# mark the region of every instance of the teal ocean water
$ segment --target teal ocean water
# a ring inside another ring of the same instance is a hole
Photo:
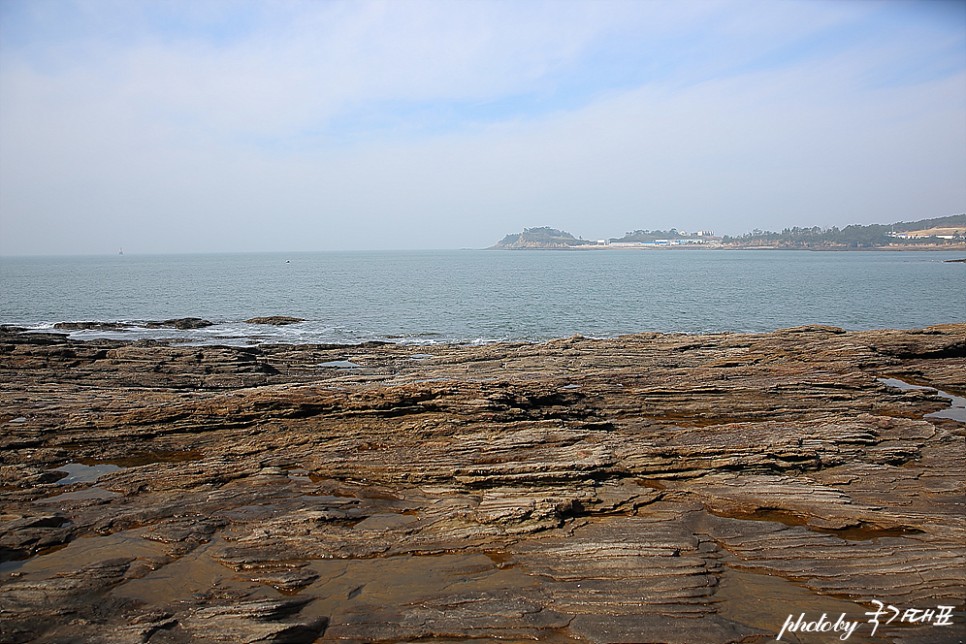
[[[661,251],[463,251],[383,252],[0,258],[0,322],[45,330],[62,321],[138,322],[197,316],[216,323],[212,327],[186,331],[133,327],[122,330],[73,332],[76,338],[175,338],[198,343],[309,342],[353,343],[371,340],[419,343],[477,343],[510,340],[536,341],[579,334],[599,338],[646,331],[676,332],[763,331],[806,324],[830,324],[848,329],[909,328],[966,320],[966,264],[943,262],[964,256],[956,252]],[[303,317],[306,322],[284,327],[245,324],[244,320],[265,314]]]

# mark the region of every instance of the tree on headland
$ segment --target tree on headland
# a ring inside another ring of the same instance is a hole
[[[933,248],[951,244],[962,245],[966,240],[966,213],[951,216],[890,224],[850,225],[843,228],[799,227],[786,228],[779,232],[757,229],[740,236],[714,237],[711,231],[686,233],[674,228],[667,230],[654,230],[640,229],[628,232],[621,238],[612,238],[608,241],[613,244],[651,244],[658,242],[674,245],[710,245],[734,248],[753,247],[815,249],[857,249],[896,246],[925,246]],[[563,249],[584,246],[595,246],[599,243],[578,238],[567,232],[546,226],[525,229],[520,233],[508,235],[491,248],[498,249]]]
[[[526,248],[565,248],[590,244],[594,242],[576,238],[570,233],[549,227],[526,228],[522,233],[507,235],[492,248],[505,248],[509,249]]]
[[[949,235],[955,240],[963,241],[964,236],[962,231],[966,230],[966,214],[946,217],[891,224],[850,225],[841,229],[837,227],[825,228],[816,227],[806,228],[797,227],[785,228],[781,233],[756,229],[739,237],[724,236],[721,241],[726,245],[741,246],[765,245],[786,248],[872,248],[892,245],[901,240],[903,244],[935,244],[940,240],[937,236],[926,234],[932,230],[944,229],[959,230],[958,234]],[[920,235],[906,236],[905,233],[921,231]]]
[[[690,236],[681,234],[675,227],[668,230],[649,230],[643,229],[625,233],[624,237],[620,238],[613,238],[609,240],[614,243],[644,243],[653,242],[659,240],[668,240],[685,238]]]

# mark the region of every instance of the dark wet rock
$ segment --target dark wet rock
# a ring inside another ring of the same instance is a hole
[[[0,561],[15,559],[23,559],[46,549],[64,544],[72,538],[73,530],[69,518],[61,513],[52,513],[48,514],[33,514],[25,516],[15,515],[0,515]]]
[[[153,321],[145,323],[146,328],[172,328],[180,330],[189,330],[210,327],[213,323],[204,319],[192,317],[171,319],[161,321]]]
[[[55,329],[66,331],[83,331],[87,330],[100,331],[122,331],[141,326],[148,328],[171,328],[181,330],[187,330],[203,328],[214,325],[211,321],[193,317],[179,318],[160,321],[149,321],[137,324],[126,322],[87,321],[59,322],[53,325]]]
[[[3,616],[3,627],[0,641],[7,642],[34,641],[39,633],[63,633],[69,623],[99,617],[106,605],[91,599],[103,596],[112,587],[122,582],[132,560],[128,558],[113,558],[107,552],[105,559],[83,567],[61,571],[43,579],[19,578],[4,581],[0,588],[0,610]],[[69,641],[52,637],[52,641]],[[73,637],[79,638],[75,629]]]
[[[254,317],[247,320],[245,323],[280,326],[295,324],[304,321],[304,319],[295,317],[285,316],[263,316],[261,317]]]
[[[178,622],[169,611],[153,610],[147,612],[132,615],[128,624],[117,626],[115,630],[109,634],[105,633],[102,637],[102,641],[109,642],[127,643],[131,642],[143,644],[152,641],[165,641],[162,637],[152,640],[154,636],[162,632],[169,631],[178,626]]]
[[[104,331],[110,331],[123,330],[131,327],[131,325],[123,322],[109,322],[87,321],[79,321],[75,322],[59,322],[54,324],[54,329],[69,331],[95,330]]]
[[[966,392],[966,325],[943,325],[920,330],[851,332],[814,325],[759,335],[640,334],[606,341],[574,337],[538,344],[433,347],[432,359],[403,345],[212,347],[74,340],[62,334],[34,334],[0,327],[0,549],[0,607],[6,641],[381,641],[728,642],[773,640],[787,615],[847,612],[864,623],[871,598],[906,608],[964,607],[966,428],[954,419],[928,416],[950,404],[933,390],[896,388],[879,380],[891,378],[961,396]],[[930,626],[882,627],[883,641],[931,641],[946,634]],[[79,463],[103,473],[95,479],[57,486],[64,463]],[[344,359],[359,369],[322,369],[318,365]]]

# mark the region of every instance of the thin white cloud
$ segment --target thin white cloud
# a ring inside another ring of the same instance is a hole
[[[201,2],[202,12],[182,18],[192,25],[162,32],[128,3],[109,16],[85,4],[87,32],[98,36],[0,49],[0,252],[97,252],[124,246],[131,251],[173,251],[482,246],[522,226],[550,224],[590,237],[614,236],[635,228],[673,226],[740,232],[751,228],[898,220],[952,214],[966,205],[966,65],[920,77],[898,69],[905,59],[944,60],[963,43],[963,34],[926,25],[906,29],[894,22],[861,31],[854,41],[825,43],[820,34],[854,28],[880,5],[795,3],[420,3],[290,4],[264,28],[252,20],[205,38],[228,6]],[[436,109],[446,113],[447,128],[409,128],[407,106],[417,106],[430,122]],[[636,64],[656,66],[645,74],[612,58],[614,51],[632,53]],[[486,104],[530,95],[518,108],[487,111]],[[346,131],[339,125],[370,114],[381,127],[367,133],[365,118]],[[137,22],[138,34],[120,33]]]

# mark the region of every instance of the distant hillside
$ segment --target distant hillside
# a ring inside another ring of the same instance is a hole
[[[606,244],[580,239],[567,232],[548,227],[526,228],[522,233],[507,235],[491,249],[561,249],[591,247],[596,248],[659,245],[719,248],[833,249],[839,250],[895,247],[924,248],[963,247],[966,243],[966,213],[950,216],[889,224],[851,225],[841,228],[799,227],[787,228],[779,232],[757,230],[738,236],[714,237],[712,231],[685,233],[673,228],[669,230],[638,230],[626,233],[623,238],[611,238]]]
[[[538,227],[534,228],[525,228],[522,233],[508,235],[491,248],[495,249],[562,249],[591,244],[591,242],[576,238],[571,234],[567,232],[548,227]]]
[[[901,245],[934,245],[938,243],[962,243],[966,238],[966,214],[890,224],[851,225],[843,228],[834,227],[825,229],[817,227],[807,228],[787,228],[780,232],[756,230],[741,236],[722,238],[722,244],[733,247],[762,246],[781,248],[835,249],[842,248],[874,248]]]
[[[913,231],[940,228],[957,228],[966,229],[966,214],[960,214],[944,217],[920,220],[915,222],[908,223],[904,222],[899,222],[892,225],[895,231]]]

